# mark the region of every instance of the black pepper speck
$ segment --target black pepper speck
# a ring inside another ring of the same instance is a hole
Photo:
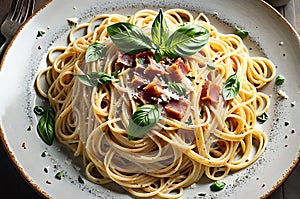
[[[48,184],[53,184],[48,180],[45,182]]]
[[[291,132],[293,134],[296,132],[295,129],[292,129]]]

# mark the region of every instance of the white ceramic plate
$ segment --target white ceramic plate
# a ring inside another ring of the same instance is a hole
[[[79,17],[79,23],[87,21],[94,16],[101,13],[115,13],[130,14],[143,8],[183,8],[195,13],[203,12],[209,15],[213,24],[221,31],[231,33],[236,25],[250,31],[250,39],[245,40],[253,55],[261,55],[261,51],[277,65],[277,73],[286,76],[286,83],[280,87],[274,86],[274,82],[270,83],[265,92],[271,95],[272,103],[269,113],[271,118],[262,126],[269,138],[267,149],[261,158],[248,168],[228,176],[224,180],[227,184],[226,189],[213,194],[209,190],[209,183],[204,181],[198,182],[194,188],[186,188],[184,198],[195,198],[199,192],[206,192],[206,198],[257,198],[267,196],[279,186],[293,169],[298,161],[300,145],[300,106],[300,72],[299,68],[300,54],[299,36],[278,13],[262,1],[246,0],[229,0],[225,1],[213,0],[198,0],[196,4],[195,0],[158,0],[150,1],[128,0],[91,0],[87,1],[77,0],[53,0],[34,15],[17,34],[9,48],[1,64],[0,83],[0,89],[1,138],[13,161],[22,174],[32,186],[46,197],[55,198],[129,198],[131,197],[114,185],[100,186],[91,183],[86,180],[84,184],[78,183],[78,176],[84,174],[80,169],[80,160],[74,159],[71,152],[56,141],[51,147],[45,145],[38,136],[35,129],[36,119],[32,109],[39,100],[34,89],[34,79],[37,72],[46,66],[46,54],[53,45],[65,44],[67,36],[71,26],[66,19],[72,17]],[[282,100],[277,97],[277,89],[283,89],[290,98]],[[65,173],[62,180],[55,179],[55,173],[60,169]],[[40,28],[47,32],[43,37],[36,38],[37,32]],[[46,150],[50,154],[45,157],[41,157],[42,152]],[[292,108],[291,103],[295,101],[296,105]],[[44,172],[44,168],[48,168],[48,173]],[[287,126],[286,121],[290,121]]]

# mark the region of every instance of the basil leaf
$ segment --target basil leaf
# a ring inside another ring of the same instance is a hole
[[[219,191],[223,189],[225,187],[226,183],[221,181],[217,181],[215,182],[210,185],[210,189],[213,191]]]
[[[168,39],[169,35],[169,30],[165,19],[163,15],[162,9],[160,9],[159,13],[156,17],[152,25],[151,32],[152,39],[154,43],[157,47],[161,47],[165,46],[166,43]]]
[[[159,63],[162,59],[164,55],[164,52],[162,50],[158,49],[155,50],[154,58],[157,63]]]
[[[37,131],[40,137],[46,144],[50,145],[53,143],[55,134],[54,131],[54,126],[55,122],[53,117],[52,116],[52,111],[53,111],[51,107],[49,106],[46,111],[44,115],[39,119],[37,126]]]
[[[183,57],[192,55],[199,51],[208,41],[210,35],[208,30],[201,26],[194,24],[190,24],[182,26],[175,31],[169,38],[164,49],[163,49],[165,53],[168,57],[177,57],[181,56]]]
[[[84,84],[88,86],[95,87],[99,87],[108,84],[112,82],[119,82],[119,79],[118,79],[113,76],[111,76],[103,72],[92,72],[92,73],[84,75],[76,74],[76,75],[80,81]]]
[[[176,82],[172,82],[168,84],[169,89],[175,93],[181,96],[185,96],[186,94],[186,89],[183,85],[183,84]]]
[[[147,104],[142,106],[137,108],[137,109],[133,114],[131,120],[129,121],[128,132],[128,140],[131,140],[149,131],[150,129],[156,125],[159,120],[161,113],[157,106],[151,104]]]
[[[85,56],[86,62],[91,62],[96,61],[100,59],[105,56],[106,50],[106,48],[104,44],[97,42],[94,43],[88,46]]]
[[[262,123],[266,122],[267,121],[269,116],[268,117],[267,113],[264,112],[263,114],[257,117],[257,120]]]
[[[234,74],[228,77],[223,87],[222,93],[223,91],[223,97],[225,100],[229,100],[235,98],[237,95],[239,91],[240,87],[240,83],[237,76],[237,73],[234,73]]]
[[[250,33],[246,30],[241,29],[236,26],[235,29],[236,27],[236,33],[239,37],[243,39],[247,36],[248,36],[248,33]]]
[[[109,35],[112,41],[117,47],[119,49],[126,53],[131,54],[135,54],[146,51],[152,49],[152,44],[149,38],[143,32],[140,28],[132,24],[125,22],[121,22],[108,26],[107,29],[108,35]]]

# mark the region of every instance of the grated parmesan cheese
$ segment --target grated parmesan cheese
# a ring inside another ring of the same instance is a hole
[[[280,98],[287,99],[288,97],[288,96],[283,90],[279,90],[278,93],[278,94]]]
[[[192,189],[197,188],[197,186],[194,182],[191,186],[190,184],[190,188]]]
[[[164,89],[162,94],[161,97],[163,101],[168,101],[173,98],[173,99],[178,100],[179,100],[180,96],[175,93],[174,93],[168,89]]]
[[[78,24],[78,18],[77,17],[73,17],[71,18],[67,18],[67,21],[71,24],[76,24],[74,25]]]

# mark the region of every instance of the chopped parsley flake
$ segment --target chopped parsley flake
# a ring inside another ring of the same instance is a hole
[[[213,191],[219,191],[223,189],[225,187],[226,183],[221,181],[217,181],[215,182],[210,185],[210,189]]]
[[[278,85],[282,85],[284,83],[285,79],[286,78],[282,75],[278,75],[275,80],[275,84]]]
[[[43,151],[41,155],[41,157],[46,157],[48,153],[45,151]]]
[[[78,182],[82,184],[84,184],[84,181],[81,176],[78,176]]]
[[[240,29],[240,28],[236,26],[235,29],[236,27],[236,35],[237,35],[242,39],[243,39],[248,36],[249,32],[249,31],[242,29]]]
[[[62,172],[61,171],[57,173],[56,172],[55,178],[59,180],[63,179],[62,178]]]
[[[42,37],[45,33],[46,32],[42,30],[38,30],[37,35],[37,37]]]

